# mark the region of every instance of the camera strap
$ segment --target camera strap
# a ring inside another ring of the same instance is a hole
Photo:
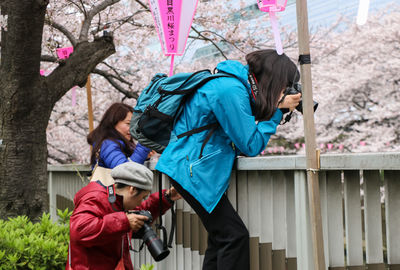
[[[160,171],[158,176],[159,184],[159,212],[160,210],[159,217],[159,224],[156,224],[156,229],[162,231],[163,237],[163,243],[164,249],[168,249],[166,248],[168,247],[172,248],[173,234],[174,236],[175,226],[175,213],[173,210],[173,204],[171,207],[172,220],[171,229],[169,237],[169,241],[168,238],[167,231],[165,227],[162,223],[162,210],[163,202],[162,195],[163,197],[162,188],[162,174]]]
[[[254,99],[256,101],[258,94],[259,90],[257,85],[257,81],[253,73],[249,72],[248,76],[248,80],[250,84],[251,91]]]
[[[114,184],[106,187],[108,195],[108,200],[111,205],[112,209],[116,212],[118,212],[114,206],[114,205],[116,201],[115,186]]]

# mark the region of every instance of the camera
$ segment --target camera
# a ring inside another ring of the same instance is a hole
[[[162,260],[168,256],[170,252],[158,236],[151,227],[150,223],[151,224],[153,220],[152,216],[150,212],[145,210],[138,211],[127,211],[128,214],[134,214],[141,215],[145,216],[149,218],[144,224],[142,228],[138,231],[132,234],[132,238],[141,238],[147,246],[150,253],[154,259],[157,262]]]
[[[293,85],[286,88],[284,92],[284,95],[295,95],[299,93],[302,93],[301,84],[299,83],[294,83]],[[296,108],[300,113],[303,113],[302,102],[301,100],[300,102]],[[313,101],[313,106],[314,112],[315,112],[318,106],[318,103],[315,101]],[[288,113],[288,110],[287,111]]]

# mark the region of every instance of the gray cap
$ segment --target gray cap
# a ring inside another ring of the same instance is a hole
[[[153,172],[143,165],[135,162],[130,161],[119,165],[112,169],[111,175],[114,179],[116,183],[120,183],[135,187],[146,190],[152,190],[153,176]]]

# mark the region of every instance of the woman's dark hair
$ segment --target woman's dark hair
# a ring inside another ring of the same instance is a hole
[[[124,120],[129,112],[133,112],[133,107],[123,103],[113,103],[107,110],[103,116],[101,120],[99,125],[87,136],[87,142],[92,145],[91,158],[91,163],[92,165],[96,163],[96,154],[99,150],[104,140],[108,139],[113,141],[117,143],[120,147],[122,152],[124,152],[128,157],[132,154],[135,147],[134,141],[129,141],[115,129],[115,125],[120,121]],[[121,140],[124,144],[124,147],[120,142]]]
[[[274,113],[281,94],[283,89],[298,81],[300,77],[296,66],[286,54],[278,55],[276,51],[271,49],[266,49],[264,50],[259,50],[246,55],[246,60],[249,66],[249,72],[255,76],[258,83],[257,85],[259,90],[258,95],[256,98],[254,111],[256,120],[261,121],[270,119]]]

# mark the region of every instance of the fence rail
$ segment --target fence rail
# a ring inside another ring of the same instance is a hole
[[[379,269],[400,270],[400,153],[378,153],[374,154],[356,154],[322,155],[319,175],[326,269]],[[238,158],[231,176],[231,183],[227,193],[230,200],[242,218],[250,232],[251,270],[287,269],[314,270],[308,201],[306,173],[306,160],[304,156],[274,156],[272,157]],[[155,264],[157,270],[200,270],[207,244],[207,234],[198,217],[186,202],[181,200],[176,203],[177,221],[177,228],[174,245],[169,256],[163,262],[155,263],[146,249],[139,253],[132,254],[135,269],[140,269],[140,265],[147,263]],[[88,182],[86,175],[90,168],[82,165],[48,166],[49,178],[50,211],[52,218],[56,219],[56,208],[73,207],[72,200],[75,193]],[[168,211],[163,220],[169,230],[172,221]],[[163,187],[169,186],[169,178],[163,175]],[[155,162],[147,164],[154,171]],[[158,190],[158,184],[155,179],[154,191]],[[135,239],[134,247],[139,248],[139,242]]]

